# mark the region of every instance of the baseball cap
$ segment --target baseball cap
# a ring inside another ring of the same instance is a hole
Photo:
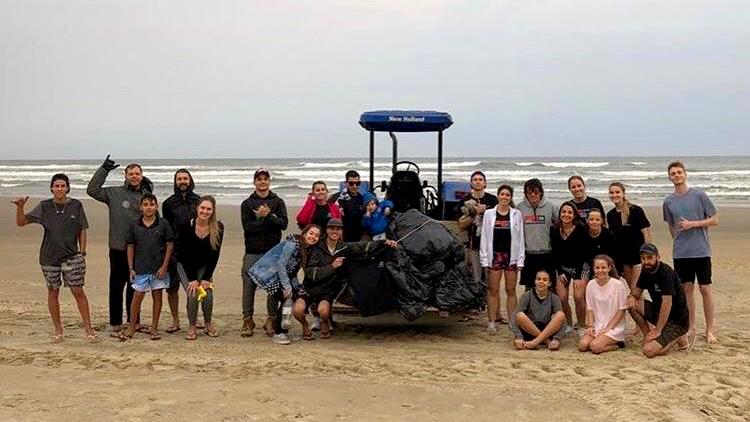
[[[327,227],[337,227],[342,228],[344,227],[341,219],[337,218],[332,218],[328,220]]]
[[[644,243],[640,248],[640,254],[653,255],[659,254],[658,253],[658,248],[652,243]]]
[[[259,167],[255,172],[254,175],[254,179],[256,179],[260,176],[258,175],[264,174],[268,177],[270,178],[270,173],[267,168],[263,167]]]

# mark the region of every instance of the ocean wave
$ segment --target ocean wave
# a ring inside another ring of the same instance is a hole
[[[299,166],[306,168],[342,168],[354,166],[352,162],[341,162],[333,163],[311,162],[301,162]]]
[[[609,162],[542,162],[541,165],[545,167],[562,168],[578,167],[583,168],[593,168],[606,166],[610,164]]]
[[[642,165],[646,165],[647,163],[648,162],[638,161],[633,161],[629,163],[632,165],[640,166]]]

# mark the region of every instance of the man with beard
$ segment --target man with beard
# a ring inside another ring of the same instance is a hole
[[[173,233],[178,233],[179,227],[190,223],[196,214],[196,209],[201,197],[194,192],[194,181],[189,171],[183,168],[176,171],[174,175],[174,193],[163,202],[162,207],[162,217],[169,222]],[[167,292],[169,306],[173,321],[171,325],[165,330],[168,333],[173,333],[179,331],[180,327],[179,318],[179,297],[180,279],[176,272],[176,256],[173,253],[169,269],[171,282]]]
[[[109,308],[110,324],[115,334],[124,328],[122,319],[123,309],[123,289],[126,290],[125,298],[128,321],[132,318],[138,319],[139,315],[131,315],[131,304],[134,291],[130,283],[130,272],[127,257],[127,246],[126,241],[131,224],[137,221],[141,216],[139,208],[140,200],[144,193],[152,193],[153,185],[149,179],[143,176],[142,167],[136,163],[128,164],[124,171],[125,181],[123,185],[117,186],[103,186],[110,171],[120,167],[108,155],[103,163],[95,173],[87,186],[87,194],[94,199],[107,205],[109,212],[109,260],[110,266],[109,289]]]
[[[643,333],[642,352],[649,358],[665,354],[677,343],[682,348],[688,347],[687,335],[689,327],[689,317],[685,294],[683,290],[677,273],[665,263],[661,262],[657,246],[646,242],[640,249],[640,256],[642,267],[642,271],[637,282],[628,298],[629,313]],[[640,301],[644,290],[648,290],[651,300]]]

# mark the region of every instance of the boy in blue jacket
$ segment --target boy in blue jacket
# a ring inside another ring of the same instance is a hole
[[[362,220],[362,225],[367,234],[371,236],[373,240],[386,240],[385,233],[390,223],[390,215],[394,205],[391,201],[387,200],[379,202],[376,196],[370,192],[364,192],[363,197],[366,207],[366,212]]]

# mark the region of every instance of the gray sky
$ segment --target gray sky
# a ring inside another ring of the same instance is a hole
[[[109,152],[117,156],[167,158],[366,156],[368,136],[356,123],[362,111],[378,109],[432,109],[451,112],[456,124],[446,132],[446,154],[453,156],[494,156],[750,154],[750,1],[633,0],[393,1],[272,1],[0,0],[0,137],[4,158],[99,158]],[[434,155],[434,139],[425,135],[403,135],[401,155]],[[378,151],[389,151],[385,135]]]

